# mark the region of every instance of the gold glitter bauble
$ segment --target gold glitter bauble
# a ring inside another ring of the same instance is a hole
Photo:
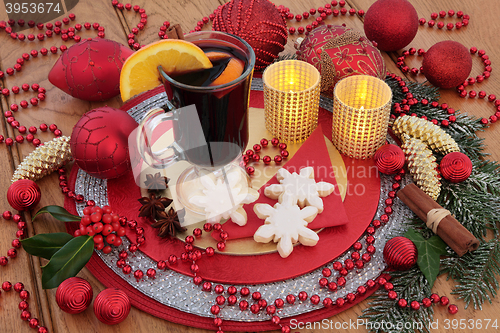
[[[435,200],[437,200],[441,189],[440,176],[437,170],[438,166],[432,152],[425,143],[418,139],[410,137],[409,135],[403,134],[401,138],[403,142],[401,147],[404,152],[410,173],[414,181],[418,187]]]
[[[14,173],[11,181],[14,182],[20,179],[29,179],[35,181],[42,178],[61,167],[68,161],[71,159],[71,152],[69,144],[70,137],[65,136],[61,136],[43,144],[44,145],[39,146],[23,160]]]
[[[429,146],[434,152],[438,152],[445,155],[451,152],[456,152],[460,151],[457,143],[451,136],[438,126],[427,120],[413,116],[405,115],[398,118],[394,121],[392,128],[393,131],[400,139],[402,134],[406,134],[410,136],[421,140]]]

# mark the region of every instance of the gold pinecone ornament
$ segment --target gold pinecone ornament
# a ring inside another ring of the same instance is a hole
[[[14,182],[20,179],[29,179],[35,181],[51,173],[64,165],[68,161],[71,159],[71,152],[69,142],[71,137],[61,136],[43,144],[44,145],[39,146],[24,159],[18,166],[14,173],[11,181]]]
[[[406,134],[402,134],[401,138],[403,142],[401,147],[404,152],[408,167],[414,181],[418,187],[435,200],[437,200],[441,189],[440,176],[437,170],[438,166],[432,152],[423,141],[413,138]]]
[[[457,143],[451,136],[438,126],[427,120],[413,116],[406,115],[397,118],[394,122],[392,128],[393,132],[400,138],[403,133],[415,138],[422,140],[425,143],[434,151],[445,155],[451,152],[459,152],[460,150]]]

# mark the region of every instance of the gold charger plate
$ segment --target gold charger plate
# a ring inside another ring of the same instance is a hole
[[[276,243],[272,242],[265,244],[255,242],[252,237],[227,241],[223,254],[242,255],[262,254],[276,252]],[[289,158],[279,166],[272,163],[265,167],[263,163],[258,163],[252,164],[256,170],[254,174],[250,179],[250,183],[253,188],[258,189],[270,180],[275,175],[279,168],[285,165],[287,160],[291,159],[300,147],[301,143],[288,144]],[[144,169],[141,173],[141,177],[145,177],[146,174],[161,172],[170,179],[170,186],[162,195],[172,198],[176,208],[182,207],[177,198],[174,184],[176,184],[179,176],[185,169],[191,166],[188,162],[181,161],[166,169]],[[252,149],[253,145],[259,142],[263,138],[271,139],[271,134],[265,129],[264,114],[264,109],[256,108],[249,108],[249,123],[250,127],[249,142],[247,149]],[[324,137],[340,192],[342,200],[345,198],[347,186],[347,174],[343,160],[340,154],[330,141]],[[203,228],[205,221],[198,215],[187,212],[183,224],[188,229],[183,233],[177,233],[177,238],[184,240],[187,235],[192,235],[192,231],[196,228]],[[216,249],[217,241],[211,237],[202,237],[196,240],[195,245],[200,248],[212,247]],[[147,190],[142,187],[141,192],[143,196],[147,196]],[[164,135],[172,140],[173,136],[170,132]],[[144,184],[144,179],[141,179],[141,184]]]

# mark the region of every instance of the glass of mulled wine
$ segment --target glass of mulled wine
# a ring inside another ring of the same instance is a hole
[[[255,61],[255,53],[246,41],[236,36],[221,32],[205,31],[185,35],[185,40],[193,43],[202,49],[212,62],[213,68],[170,76],[159,66],[158,70],[170,101],[161,109],[151,110],[141,123],[142,131],[146,130],[152,132],[161,123],[170,122],[173,131],[173,143],[154,151],[145,134],[145,162],[156,168],[164,168],[180,160],[185,160],[192,164],[191,168],[185,170],[178,179],[176,189],[178,199],[187,209],[202,214],[189,203],[189,198],[202,186],[195,183],[202,174],[213,173],[215,177],[224,177],[229,168],[239,167],[242,154],[248,143],[248,115],[250,87]]]

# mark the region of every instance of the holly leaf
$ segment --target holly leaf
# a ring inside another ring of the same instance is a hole
[[[49,205],[51,206],[46,206],[42,208],[33,216],[33,220],[39,215],[44,213],[48,213],[58,220],[64,222],[79,222],[81,219],[81,217],[71,214],[65,209],[62,207],[55,205]]]
[[[94,244],[93,237],[89,236],[80,236],[74,238],[68,242],[52,256],[48,264],[42,267],[42,287],[45,289],[51,289],[57,287],[65,280],[70,277],[74,277],[86,264],[90,259],[93,252]]]
[[[421,234],[412,229],[409,229],[404,236],[413,241],[417,249],[418,255],[417,264],[429,283],[431,289],[439,273],[440,261],[440,255],[446,254],[446,245],[439,236],[435,235],[426,240]]]
[[[74,237],[67,233],[56,233],[42,234],[36,235],[32,237],[21,240],[22,245],[24,250],[28,253],[32,255],[44,258],[50,260],[53,255]]]

